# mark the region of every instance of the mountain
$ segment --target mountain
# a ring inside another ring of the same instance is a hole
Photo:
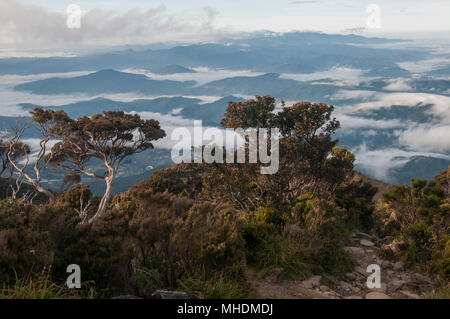
[[[398,67],[397,62],[410,61],[417,61],[425,58],[428,54],[424,51],[408,49],[376,48],[369,45],[397,42],[399,41],[376,38],[368,38],[352,35],[330,35],[308,32],[294,32],[285,34],[268,33],[264,34],[254,34],[242,39],[230,40],[225,43],[210,43],[186,45],[154,50],[128,50],[74,57],[28,58],[13,58],[0,60],[0,74],[31,74],[113,69],[142,68],[143,64],[156,71],[163,66],[170,66],[169,71],[173,72],[173,65],[181,66],[185,68],[202,67],[247,70],[268,73],[308,73],[326,70],[338,65],[366,70],[376,73],[382,72],[384,76],[390,76],[410,73]]]
[[[37,94],[62,94],[79,93],[90,94],[135,92],[139,93],[160,95],[161,94],[175,94],[188,87],[195,85],[195,81],[190,81],[182,82],[166,80],[153,80],[144,75],[121,72],[109,69],[85,75],[69,78],[53,78],[35,81],[17,85],[14,89],[20,91],[28,91]]]
[[[441,158],[437,158],[426,156],[414,156],[403,166],[398,168],[394,168],[389,171],[393,179],[396,183],[407,184],[411,182],[411,177],[417,178],[421,178],[426,180],[430,180],[432,176],[436,175],[436,173],[449,167],[450,165],[450,160]]]
[[[191,69],[175,64],[171,65],[169,65],[155,71],[154,72],[161,75],[179,74],[188,73],[197,73],[197,72]]]
[[[44,107],[50,109],[63,109],[71,118],[77,118],[83,116],[89,116],[100,113],[107,110],[121,110],[127,112],[151,112],[165,114],[170,114],[177,110],[181,110],[176,114],[185,118],[201,120],[205,123],[203,125],[218,126],[226,110],[229,101],[243,101],[243,99],[233,96],[228,96],[210,103],[203,103],[200,99],[181,97],[165,97],[153,99],[142,99],[126,102],[115,101],[110,99],[99,98],[58,106],[49,105]],[[39,106],[34,104],[24,103],[19,105],[25,109],[31,110]],[[6,117],[9,123],[14,124],[16,119]]]

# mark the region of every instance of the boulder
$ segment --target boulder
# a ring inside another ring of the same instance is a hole
[[[379,292],[370,292],[366,294],[365,299],[392,299],[391,297],[383,293]]]
[[[363,248],[359,247],[355,247],[347,246],[349,247],[344,247],[344,250],[358,257],[363,257],[365,256],[365,252]]]
[[[421,284],[425,284],[430,285],[432,284],[432,280],[425,276],[421,274],[417,273],[415,273],[414,276],[413,275],[415,281]]]
[[[361,245],[367,247],[373,247],[375,244],[371,241],[366,239],[362,239],[360,242]]]
[[[394,271],[400,272],[404,270],[405,269],[405,265],[404,262],[400,261],[399,261],[395,263],[394,263],[393,267]]]
[[[154,299],[197,299],[197,298],[184,292],[176,291],[172,291],[158,290],[154,292],[151,297]]]
[[[314,276],[304,281],[301,284],[304,288],[311,289],[315,288],[320,287],[322,278],[321,276]]]
[[[403,287],[408,283],[402,280],[396,279],[392,279],[388,284],[388,288],[390,292],[394,292],[403,288]]]
[[[387,284],[385,283],[381,283],[380,288],[373,288],[369,290],[373,292],[377,292],[386,293],[387,291]]]

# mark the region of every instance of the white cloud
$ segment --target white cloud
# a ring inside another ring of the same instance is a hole
[[[0,44],[17,46],[28,48],[44,45],[48,48],[53,47],[88,45],[113,45],[147,43],[170,41],[210,40],[227,33],[223,30],[216,29],[213,24],[217,13],[214,9],[205,8],[203,13],[195,19],[186,20],[180,15],[171,15],[164,6],[146,10],[134,9],[125,12],[107,11],[96,8],[82,13],[80,29],[71,29],[67,27],[68,16],[66,12],[51,11],[41,6],[33,5],[27,5],[15,0],[1,0],[0,5]]]
[[[398,133],[399,137],[398,138],[399,143],[408,147],[414,150],[419,150],[431,152],[440,152],[450,154],[450,125],[441,125],[441,126],[430,124],[420,124]]]
[[[397,63],[398,66],[404,69],[413,73],[422,73],[439,69],[449,65],[450,63],[450,58],[432,58],[434,59],[430,59],[418,61],[413,61],[403,62]]]
[[[394,105],[397,105],[409,107],[414,107],[428,105],[432,105],[430,113],[440,118],[441,123],[450,124],[450,97],[441,95],[424,93],[401,92],[397,93],[383,93],[372,91],[346,90],[342,90],[333,96],[333,99],[337,100],[342,99],[353,99],[357,100],[362,99],[364,102],[354,104],[341,107],[340,109],[345,112],[368,111],[384,108],[389,108]]]
[[[376,120],[367,118],[357,117],[345,114],[336,114],[336,118],[340,121],[341,125],[341,130],[346,131],[362,128],[382,129],[403,128],[407,127],[411,124],[409,122],[403,121],[397,119],[389,120]]]
[[[414,89],[410,86],[412,80],[403,78],[398,78],[396,79],[390,79],[386,82],[390,83],[383,88],[383,89],[389,91],[410,91]]]
[[[122,72],[141,74],[147,75],[146,76],[156,80],[192,81],[196,81],[198,86],[209,82],[223,79],[228,78],[244,76],[252,77],[259,76],[265,73],[255,72],[247,70],[237,70],[217,69],[213,69],[206,67],[200,67],[192,69],[197,73],[188,73],[172,74],[162,75],[150,72],[148,70],[138,69],[126,69]]]
[[[378,179],[390,182],[397,182],[392,180],[392,176],[390,176],[390,169],[402,167],[410,161],[413,156],[426,156],[446,159],[450,160],[450,156],[443,154],[428,152],[423,152],[407,151],[392,147],[372,150],[368,149],[366,145],[364,144],[350,150],[356,155],[355,165],[370,173],[373,176]]]
[[[190,133],[192,144],[194,141],[194,119],[189,119],[183,118],[179,116],[169,115],[163,115],[159,113],[149,112],[129,112],[132,114],[138,114],[141,118],[146,119],[154,119],[158,121],[163,129],[166,131],[166,137],[162,139],[155,142],[154,146],[159,148],[170,149],[180,142],[171,139],[171,135],[174,129],[182,127],[187,129]],[[225,135],[225,130],[214,127],[203,126],[203,133],[209,129],[219,132],[220,131],[224,137]],[[241,137],[235,133],[236,134],[233,135],[237,137],[238,145],[240,145],[243,141]],[[203,144],[205,145],[210,141],[203,140]]]
[[[336,66],[326,71],[320,71],[312,73],[296,74],[282,74],[281,78],[289,79],[293,79],[299,81],[310,81],[328,79],[339,81],[337,85],[359,85],[361,79],[365,71],[358,69],[349,68],[345,67]]]

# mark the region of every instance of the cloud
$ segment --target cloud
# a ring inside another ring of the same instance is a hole
[[[387,81],[389,84],[382,88],[385,90],[390,91],[410,91],[414,89],[410,86],[411,80],[409,79],[402,78],[398,78],[396,79],[390,79]]]
[[[350,131],[361,128],[382,129],[403,128],[408,127],[411,123],[396,119],[390,120],[377,120],[359,117],[355,117],[350,115],[344,114],[336,114],[336,118],[340,121],[343,132]]]
[[[29,103],[44,106],[60,106],[98,98],[103,98],[121,102],[131,102],[138,99],[149,99],[177,97],[180,95],[149,95],[134,93],[102,94],[95,95],[83,94],[70,94],[48,95],[37,95],[29,92],[13,90],[13,87],[22,83],[56,77],[71,77],[85,75],[93,72],[91,71],[81,71],[77,72],[57,73],[31,75],[6,75],[0,76],[0,114],[3,116],[29,116],[28,111],[22,109],[18,104],[25,103]],[[184,96],[187,98],[195,98],[201,100],[201,103],[212,103],[222,98],[219,96]],[[213,70],[206,72],[211,77],[215,77],[220,78],[228,74],[224,71],[218,71],[219,75],[215,75]]]
[[[361,78],[365,71],[360,69],[356,69],[336,66],[326,71],[320,71],[312,73],[298,74],[283,74],[280,76],[281,78],[297,80],[298,81],[309,81],[329,79],[339,81],[339,85],[359,85]]]
[[[332,97],[336,100],[355,99],[355,104],[341,107],[341,111],[351,113],[361,111],[369,111],[384,108],[389,108],[394,105],[413,107],[431,105],[430,113],[439,118],[441,123],[450,124],[450,97],[441,95],[424,93],[401,92],[395,93],[382,93],[373,91],[355,90],[341,90]],[[357,103],[360,99],[364,102]]]
[[[162,139],[155,142],[154,146],[158,148],[171,149],[180,142],[177,140],[172,140],[171,137],[173,131],[177,128],[186,128],[190,133],[192,144],[194,141],[194,119],[189,119],[174,115],[163,115],[159,113],[149,112],[129,112],[132,114],[138,114],[141,118],[146,119],[154,119],[160,122],[161,127],[166,131],[166,137]],[[204,134],[207,129],[214,130],[214,131],[225,136],[225,130],[214,127],[210,127],[205,126],[201,128]],[[232,134],[237,138],[237,146],[242,145],[243,139],[236,133]],[[206,140],[203,140],[203,146],[210,142]],[[191,143],[186,146],[192,145]]]
[[[146,10],[134,9],[124,12],[107,11],[100,9],[94,9],[82,13],[81,20],[81,29],[71,29],[67,27],[68,13],[62,12],[50,11],[40,6],[34,5],[27,5],[14,0],[1,0],[0,5],[0,44],[27,47],[42,45],[50,47],[89,45],[113,45],[164,42],[171,41],[210,40],[222,35],[229,34],[229,31],[219,30],[214,27],[214,23],[217,12],[211,8],[205,8],[202,16],[194,20],[184,20],[182,16],[171,15],[164,6]]]
[[[450,154],[450,125],[443,125],[439,126],[431,124],[420,124],[398,133],[399,137],[398,138],[399,143],[408,147],[414,150],[419,150],[431,152],[440,152]]]
[[[431,71],[446,67],[446,66],[450,65],[450,59],[448,58],[435,58],[431,59],[416,61],[401,62],[396,64],[401,68],[413,73],[422,73]]]
[[[153,79],[158,80],[190,81],[191,80],[196,81],[198,85],[202,85],[207,83],[213,81],[229,78],[242,76],[246,76],[253,77],[265,74],[261,72],[255,72],[248,70],[239,70],[217,69],[213,69],[205,67],[192,68],[197,73],[186,73],[172,74],[162,75],[150,72],[150,71],[142,69],[126,69],[122,71],[124,72],[140,74],[143,74]]]
[[[350,150],[356,155],[355,166],[369,173],[376,178],[388,182],[395,182],[390,174],[390,169],[401,167],[408,163],[413,156],[426,156],[446,159],[450,160],[450,156],[442,154],[429,152],[423,152],[407,151],[393,147],[371,150],[364,144]]]

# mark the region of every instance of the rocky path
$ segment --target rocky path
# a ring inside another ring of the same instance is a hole
[[[354,233],[349,240],[349,244],[345,249],[354,256],[357,264],[353,272],[345,274],[344,279],[338,279],[332,276],[316,276],[304,281],[289,281],[279,282],[278,278],[283,269],[273,269],[264,281],[257,284],[258,295],[262,298],[279,299],[316,299],[320,298],[331,299],[388,299],[395,298],[422,299],[433,287],[431,279],[421,274],[406,269],[404,263],[394,258],[399,247],[398,243],[379,247],[375,244],[370,235],[362,233]],[[381,288],[367,288],[367,279],[372,273],[367,271],[367,266],[373,264],[380,265]]]

